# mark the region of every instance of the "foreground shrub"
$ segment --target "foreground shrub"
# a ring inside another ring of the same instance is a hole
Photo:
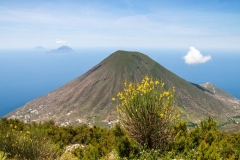
[[[143,160],[156,160],[160,159],[159,156],[160,158],[160,154],[159,150],[150,149],[152,150],[149,149],[147,150],[143,150],[139,153],[139,157],[136,159]]]
[[[121,158],[134,158],[139,152],[139,146],[131,139],[130,139],[124,131],[119,124],[116,124],[113,129],[113,131],[115,138],[116,144],[116,148],[115,146],[118,156]]]
[[[176,108],[174,100],[174,89],[173,87],[166,90],[163,82],[159,82],[158,80],[154,81],[146,76],[142,81],[141,84],[128,83],[124,83],[124,92],[119,92],[117,96],[120,102],[120,103],[117,107],[118,115],[119,113],[120,122],[129,135],[134,139],[141,145],[151,149],[155,149],[164,150],[166,146],[172,139],[172,130],[176,119],[178,114]]]
[[[1,141],[0,146],[0,150],[6,153],[8,158],[25,159],[32,159],[30,160],[39,159],[53,159],[57,157],[58,150],[56,146],[49,140],[48,140],[42,132],[37,130],[32,130],[30,125],[26,128],[25,129],[21,128],[22,124],[23,123],[16,120],[9,120],[7,121],[3,119],[0,123],[1,123],[0,140]],[[9,123],[3,123],[5,122],[3,121],[7,122]]]
[[[204,120],[196,127],[191,130],[187,128],[186,122],[180,122],[175,125],[174,131],[176,136],[175,137],[173,143],[171,143],[169,147],[169,151],[164,154],[165,158],[174,159],[231,159],[240,159],[239,151],[240,151],[240,133],[234,133],[228,134],[217,130],[217,126],[215,121],[210,117],[208,119]]]

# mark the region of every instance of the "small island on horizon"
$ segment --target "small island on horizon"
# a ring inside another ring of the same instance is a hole
[[[38,52],[42,51],[40,52],[47,50],[42,46],[38,46],[32,49],[36,50],[34,51],[40,51]]]
[[[57,49],[54,49],[46,53],[71,53],[75,51],[71,48],[67,46],[62,46]]]

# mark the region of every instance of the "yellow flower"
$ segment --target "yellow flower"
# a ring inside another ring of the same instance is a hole
[[[149,85],[150,84],[146,81],[144,84],[144,87],[148,87]]]
[[[8,133],[6,136],[7,139],[8,135]]]
[[[147,82],[149,80],[148,76],[146,76],[145,79]]]
[[[127,104],[127,100],[124,100],[122,104],[125,105],[123,104]]]
[[[153,85],[154,83],[151,78],[150,84]]]
[[[162,93],[161,95],[160,93],[160,100],[163,96]]]
[[[30,134],[30,131],[26,131],[26,134]]]
[[[140,86],[142,85],[138,85],[137,91],[138,89],[140,91],[142,87]]]
[[[129,88],[132,88],[133,87],[131,82],[129,85]]]
[[[164,87],[165,83],[162,83],[162,87]]]
[[[120,92],[116,95],[120,98],[118,99],[123,99],[124,98],[121,92]]]
[[[117,100],[113,97],[112,100],[113,101]]]
[[[14,128],[16,129],[17,128],[16,124]]]
[[[161,113],[159,116],[160,116],[161,118],[165,115]]]
[[[168,96],[169,94],[169,92],[164,92],[164,95]]]

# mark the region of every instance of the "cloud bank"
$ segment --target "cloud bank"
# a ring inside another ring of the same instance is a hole
[[[56,43],[60,44],[64,44],[68,42],[64,40],[62,40],[56,39]]]
[[[188,52],[187,55],[186,54],[183,58],[185,61],[185,63],[190,64],[196,64],[205,63],[210,60],[211,60],[211,56],[210,55],[206,56],[204,56],[200,53],[199,49],[198,51],[195,47],[190,47]]]

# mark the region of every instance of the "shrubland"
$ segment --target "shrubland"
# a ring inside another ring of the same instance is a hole
[[[120,124],[116,124],[113,128],[107,129],[94,126],[93,128],[86,125],[75,127],[68,126],[66,127],[62,127],[55,125],[52,121],[38,124],[34,123],[26,124],[17,120],[8,119],[2,118],[0,121],[0,159],[50,159],[78,159],[151,159],[240,159],[240,133],[225,133],[217,129],[216,122],[210,117],[203,121],[196,127],[190,130],[188,127],[186,122],[180,121],[175,124],[170,134],[173,136],[172,140],[165,144],[165,148],[152,148],[140,144],[132,137],[128,133]],[[80,144],[79,147],[69,152],[66,152],[66,147],[74,144]]]
[[[118,93],[117,98],[113,98],[117,104],[117,109],[120,121],[112,128],[108,129],[95,126],[90,127],[86,125],[74,126],[57,126],[52,120],[41,123],[24,123],[16,119],[8,119],[4,118],[0,119],[0,160],[9,159],[25,159],[29,160],[52,159],[60,160],[75,159],[82,159],[86,160],[91,159],[161,159],[211,159],[240,159],[240,133],[226,133],[219,130],[216,123],[213,118],[209,117],[201,122],[198,126],[190,129],[185,122],[179,119],[179,113],[175,103],[174,88],[166,88],[163,82],[149,78],[146,76],[139,85],[129,82],[125,82],[123,91]]]

